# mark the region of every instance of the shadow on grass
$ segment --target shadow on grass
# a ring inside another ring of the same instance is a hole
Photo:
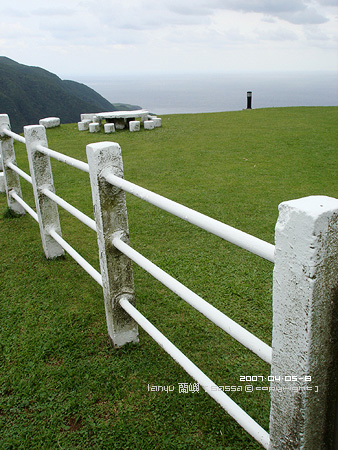
[[[7,207],[3,214],[3,218],[6,219],[14,219],[22,217],[22,214],[20,214],[16,213],[9,208]]]

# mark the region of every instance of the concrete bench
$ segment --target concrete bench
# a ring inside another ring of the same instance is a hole
[[[60,118],[54,117],[47,117],[49,118],[44,118],[39,120],[39,125],[43,125],[46,128],[51,128],[55,127],[60,126]]]
[[[6,192],[5,183],[4,177],[4,173],[2,172],[0,172],[0,193],[2,193]]]
[[[161,118],[159,118],[155,115],[148,115],[148,116],[147,120],[151,120],[154,121],[154,127],[161,127]]]
[[[114,123],[105,123],[104,126],[104,130],[106,134],[115,132],[115,127]]]
[[[150,130],[154,129],[155,125],[154,127],[154,121],[152,120],[145,120],[144,123],[144,129],[149,130]]]
[[[129,131],[133,132],[140,131],[140,121],[129,121]]]
[[[154,123],[154,127],[156,128],[157,127],[161,127],[161,118],[154,117],[151,119]]]
[[[85,131],[89,129],[89,123],[91,123],[87,120],[83,120],[85,121],[78,122],[78,130],[81,131]]]
[[[99,132],[100,130],[100,124],[95,122],[89,124],[89,132],[92,133]]]

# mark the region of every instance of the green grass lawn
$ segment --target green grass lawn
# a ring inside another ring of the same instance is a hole
[[[204,392],[179,393],[179,384],[194,382],[144,331],[140,329],[140,343],[115,350],[108,344],[102,290],[69,256],[51,261],[44,259],[37,223],[29,216],[10,218],[6,213],[6,197],[1,193],[0,198],[0,413],[0,449],[158,449],[253,450],[262,448],[233,419]],[[47,130],[49,147],[86,162],[86,144],[110,140],[121,144],[126,179],[267,241],[273,243],[279,203],[304,196],[323,195],[338,197],[337,177],[338,107],[288,108],[205,114],[162,116],[162,128],[136,133],[119,131],[111,135],[78,132],[76,123]],[[219,309],[270,345],[272,326],[272,264],[230,244],[127,194],[130,238],[133,247]],[[239,376],[269,375],[269,366],[232,339],[138,267],[133,266],[138,309],[219,386],[244,386]],[[87,174],[52,160],[56,193],[93,218],[89,178]],[[59,210],[63,237],[98,270],[99,266],[96,235],[65,211]],[[267,431],[269,424],[269,395],[264,391],[250,393],[236,392],[228,394]],[[18,166],[28,172],[28,163],[24,145],[15,143]],[[23,197],[30,206],[34,206],[31,186],[22,179]],[[148,388],[155,385],[175,387],[172,392],[153,392]],[[267,383],[250,383],[267,387]]]

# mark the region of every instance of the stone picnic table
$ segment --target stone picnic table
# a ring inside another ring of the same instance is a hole
[[[161,126],[161,118],[149,113],[149,111],[144,109],[138,109],[140,110],[122,111],[117,111],[81,114],[81,121],[77,123],[79,131],[84,131],[89,129],[90,132],[99,132],[102,121],[105,121],[104,128],[106,133],[110,133],[116,130],[121,130],[128,127],[130,131],[139,131],[142,122],[144,129],[150,130]],[[140,118],[142,120],[136,120]]]
[[[147,120],[149,113],[150,112],[144,109],[139,110],[127,111],[121,111],[103,112],[95,114],[99,120],[104,120],[108,123],[114,123],[116,129],[123,129],[127,126],[130,121],[134,121],[137,118],[141,118],[142,121]]]

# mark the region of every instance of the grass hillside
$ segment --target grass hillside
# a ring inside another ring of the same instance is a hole
[[[41,68],[20,64],[6,57],[0,57],[0,110],[12,116],[12,129],[17,132],[22,132],[24,125],[39,123],[39,119],[50,116],[60,117],[62,123],[70,123],[79,121],[81,113],[108,111],[119,109],[95,91],[84,84],[69,80],[62,80],[56,75]],[[135,105],[124,105],[123,109],[135,109]]]
[[[0,197],[0,324],[0,449],[60,449],[257,450],[262,448],[203,391],[180,394],[178,384],[194,382],[146,333],[140,330],[140,343],[115,350],[108,344],[102,290],[68,255],[63,259],[48,261],[44,258],[37,223],[29,216],[11,219],[6,213],[6,199],[3,193]],[[204,114],[162,116],[162,128],[136,133],[121,130],[111,135],[78,132],[76,124],[63,125],[47,132],[49,148],[86,161],[86,144],[110,139],[121,144],[126,179],[272,243],[279,202],[316,194],[338,197],[337,179],[338,107],[318,108],[287,108]],[[271,345],[272,315],[272,264],[172,216],[128,194],[127,199],[131,245],[151,260],[267,343]],[[267,383],[240,383],[240,376],[269,375],[269,366],[236,342],[135,265],[134,276],[138,309],[219,386],[267,386]],[[93,218],[89,178],[87,174],[52,160],[56,193]],[[95,234],[67,213],[59,210],[63,237],[98,270],[98,252]],[[229,395],[267,431],[269,424],[269,396],[265,391],[233,392]],[[18,166],[29,171],[25,146],[15,143]],[[33,207],[32,187],[22,179],[23,198]],[[151,392],[149,386],[174,386],[173,392]]]

